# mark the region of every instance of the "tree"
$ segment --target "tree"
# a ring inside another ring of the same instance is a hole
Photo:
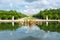
[[[24,17],[26,17],[26,15],[21,13],[14,10],[7,11],[5,10],[0,10],[0,18],[3,19],[12,19],[12,16],[16,17],[14,18],[16,19]]]
[[[60,19],[60,8],[56,9],[51,9],[47,10],[47,9],[39,12],[38,14],[32,16],[34,17],[42,19],[45,19],[47,14],[50,20],[51,19]]]

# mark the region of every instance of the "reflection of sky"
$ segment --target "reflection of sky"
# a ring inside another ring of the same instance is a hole
[[[58,0],[52,0],[54,1],[50,0],[0,0],[0,9],[6,10],[10,10],[11,9],[16,10],[25,14],[31,13],[29,14],[34,14],[40,11],[41,10],[48,9],[53,8],[51,9],[56,8],[60,8],[60,0],[56,1]]]
[[[37,38],[39,38],[41,40],[60,40],[60,33],[54,32],[48,32],[50,31],[46,32],[44,31],[39,29],[37,26],[32,26],[34,27],[30,28],[27,26],[22,26],[22,27],[16,30],[17,31],[12,30],[14,31],[0,31],[0,40],[21,40],[19,39],[31,36]]]

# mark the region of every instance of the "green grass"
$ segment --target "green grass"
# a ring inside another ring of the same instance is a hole
[[[30,17],[26,17],[21,19],[25,20],[36,20],[36,18]]]

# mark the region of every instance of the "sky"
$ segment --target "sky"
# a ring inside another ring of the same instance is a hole
[[[29,15],[34,14],[35,14],[42,10],[47,9],[51,9],[49,8],[53,9],[60,8],[60,0],[0,0],[0,10],[17,10],[19,12],[26,14],[31,14]]]

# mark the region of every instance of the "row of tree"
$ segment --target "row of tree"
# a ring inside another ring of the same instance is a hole
[[[57,9],[51,9],[47,10],[47,9],[43,11],[41,11],[37,14],[33,15],[33,17],[40,18],[41,19],[45,19],[48,14],[49,19],[60,19],[60,8]]]
[[[12,19],[12,17],[13,15],[15,20],[16,19],[21,18],[27,16],[23,14],[14,10],[7,11],[3,10],[0,10],[0,19]]]

